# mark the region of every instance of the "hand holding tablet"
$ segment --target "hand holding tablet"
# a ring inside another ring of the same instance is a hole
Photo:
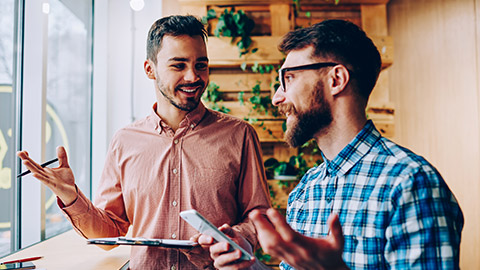
[[[237,249],[241,251],[242,255],[241,260],[250,260],[254,257],[251,255],[231,239],[219,230],[199,213],[195,210],[189,210],[183,211],[179,214],[183,219],[201,233],[210,236],[219,242],[228,242],[230,245],[232,250]]]

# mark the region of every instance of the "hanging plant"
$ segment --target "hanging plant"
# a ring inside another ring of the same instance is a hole
[[[216,18],[218,18],[218,22],[214,31],[214,35],[217,37],[231,37],[231,43],[235,43],[239,50],[239,55],[240,57],[250,52],[256,53],[256,49],[249,50],[252,44],[251,33],[255,25],[255,23],[252,19],[247,16],[243,10],[238,10],[236,13],[234,7],[230,9],[226,9],[218,17],[215,11],[216,10],[211,9],[207,12],[207,16],[202,21],[207,21]]]
[[[211,81],[207,87],[207,88],[202,96],[202,100],[211,104],[210,108],[213,110],[219,111],[225,113],[231,112],[229,111],[231,110],[222,105],[217,104],[222,101],[223,101],[223,93],[219,91],[218,92],[219,87],[216,83],[212,82]]]

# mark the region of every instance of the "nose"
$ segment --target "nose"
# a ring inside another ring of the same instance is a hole
[[[192,82],[196,81],[199,76],[194,68],[187,68],[184,75],[184,80],[187,81]]]
[[[277,106],[284,102],[285,98],[284,94],[285,94],[281,88],[281,86],[279,86],[276,91],[272,99],[272,104],[275,106]]]

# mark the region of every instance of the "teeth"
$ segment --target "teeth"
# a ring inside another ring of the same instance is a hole
[[[196,88],[194,89],[183,89],[181,90],[188,93],[192,93],[196,91],[198,89]]]

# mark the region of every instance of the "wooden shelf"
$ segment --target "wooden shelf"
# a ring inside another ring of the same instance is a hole
[[[205,5],[209,6],[211,5],[220,6],[235,5],[233,6],[246,5],[257,5],[280,4],[293,4],[293,0],[179,0],[181,5]],[[340,0],[340,4],[344,5],[359,4],[387,4],[390,0]],[[301,3],[303,4],[330,5],[335,5],[335,0],[302,0]]]
[[[275,120],[277,121],[282,120],[282,121],[286,118],[281,115],[276,116],[276,117],[270,114],[262,114],[255,112],[252,108],[252,104],[246,101],[243,105],[242,103],[241,105],[239,101],[225,101],[221,102],[218,102],[217,105],[219,106],[223,106],[231,110],[227,113],[234,116],[238,118],[250,117],[255,118],[259,120]],[[206,105],[208,106],[211,104],[207,102],[206,101]]]
[[[223,37],[208,37],[207,49],[209,52],[209,64],[211,68],[228,67],[232,67],[239,66],[245,62],[249,65],[253,65],[256,61],[258,64],[265,65],[269,64],[278,65],[284,59],[284,55],[278,51],[277,46],[281,38],[280,36],[260,36],[256,37],[252,37],[253,44],[252,42],[251,48],[256,48],[258,49],[256,53],[244,55],[240,59],[239,54],[239,50],[236,45],[231,43],[231,38]]]
[[[208,40],[207,48],[209,52],[209,63],[211,68],[219,68],[238,67],[245,62],[249,65],[253,65],[255,63],[262,65],[266,65],[270,64],[277,65],[281,64],[285,56],[279,51],[277,47],[282,37],[278,36],[260,36],[256,37],[252,37],[253,43],[252,48],[258,48],[258,52],[239,57],[239,51],[236,45],[231,43],[231,38],[221,37],[209,37]],[[377,47],[381,55],[383,69],[389,67],[393,62],[393,39],[388,36],[384,36],[380,37],[376,36],[371,36],[372,40]]]

